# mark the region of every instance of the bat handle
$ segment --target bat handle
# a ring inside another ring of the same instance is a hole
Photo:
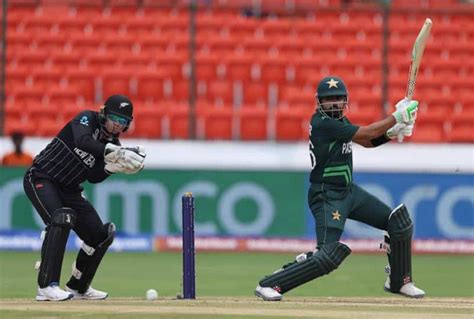
[[[398,142],[401,143],[402,143],[404,139],[404,135],[401,133],[399,133],[397,137]]]

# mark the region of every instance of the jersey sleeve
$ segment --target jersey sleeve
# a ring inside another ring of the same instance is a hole
[[[79,148],[99,158],[103,157],[105,146],[105,144],[99,141],[94,139],[92,135],[96,129],[99,125],[98,121],[93,111],[83,111],[74,117],[71,122],[72,131],[75,145]]]
[[[110,176],[110,174],[106,172],[105,167],[105,163],[102,161],[98,162],[93,168],[87,171],[87,180],[91,183],[99,183],[106,179],[106,178]]]
[[[359,127],[350,123],[347,119],[339,120],[328,118],[324,118],[317,120],[312,123],[313,134],[317,142],[326,142],[339,141],[343,142],[351,140],[354,135],[357,131]]]

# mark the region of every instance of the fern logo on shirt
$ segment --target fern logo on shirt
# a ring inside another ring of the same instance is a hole
[[[95,165],[95,157],[91,154],[80,149],[76,147],[74,150],[74,152],[78,155],[85,165],[91,168]]]
[[[88,117],[84,115],[85,116],[82,116],[79,122],[80,122],[80,124],[87,126],[89,126],[89,121]]]
[[[343,143],[342,148],[342,154],[348,154],[352,153],[352,141],[351,141],[347,143]]]

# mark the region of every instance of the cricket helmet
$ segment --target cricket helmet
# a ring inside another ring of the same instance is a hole
[[[128,123],[123,130],[124,133],[128,129],[130,124],[133,119],[133,104],[130,99],[126,96],[122,95],[113,95],[108,97],[100,111],[100,121],[103,128],[104,126],[108,115],[112,114],[120,117],[126,119]]]
[[[348,107],[348,92],[346,86],[342,80],[342,79],[336,76],[329,76],[323,78],[319,83],[317,88],[316,97],[316,101],[318,106],[318,110],[324,115],[329,117],[338,119],[343,117],[345,112]],[[323,101],[323,99],[335,97],[334,101]]]

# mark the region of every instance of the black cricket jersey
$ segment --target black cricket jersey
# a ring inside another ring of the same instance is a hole
[[[316,110],[311,119],[309,141],[310,154],[312,169],[310,176],[310,182],[313,184],[323,184],[328,187],[343,188],[349,186],[352,182],[352,138],[359,127],[351,124],[347,118],[335,119],[328,117]]]
[[[103,156],[106,143],[110,142],[120,146],[120,142],[116,138],[110,141],[104,142],[100,141],[101,131],[98,112],[87,110],[81,112],[65,125],[53,140],[34,158],[33,167],[55,180],[59,185],[68,189],[81,189],[80,184],[87,180],[92,183],[98,183],[105,179],[110,175],[104,170],[105,165]]]

